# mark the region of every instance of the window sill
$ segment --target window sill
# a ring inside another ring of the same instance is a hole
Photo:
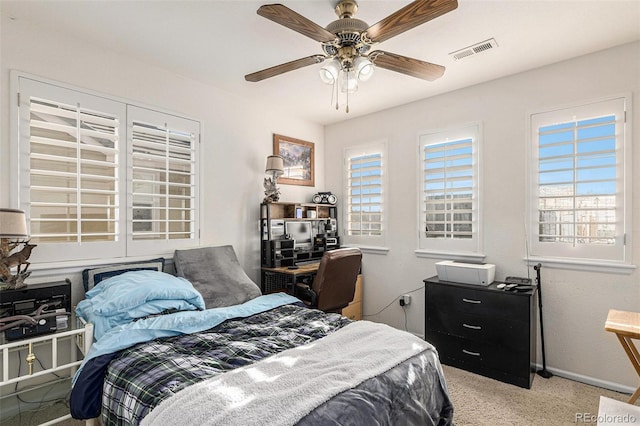
[[[421,249],[414,250],[415,255],[419,258],[429,258],[449,260],[473,263],[479,263],[483,262],[486,256],[485,254],[475,253],[453,252],[433,251]]]
[[[363,253],[372,254],[386,255],[390,250],[388,247],[372,246],[353,244],[345,244],[341,246],[344,247],[356,247],[360,249]]]
[[[523,259],[529,266],[534,266],[539,263],[550,268],[574,270],[593,272],[598,272],[622,274],[630,274],[636,269],[635,265],[618,262],[613,262],[586,260],[563,258],[530,257]]]

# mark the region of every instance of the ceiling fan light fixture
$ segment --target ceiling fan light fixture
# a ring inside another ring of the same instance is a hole
[[[353,93],[357,91],[358,87],[358,80],[353,72],[347,71],[343,71],[341,77],[341,91],[344,93]]]
[[[377,67],[429,81],[433,81],[442,76],[445,70],[443,66],[396,54],[377,50],[370,52],[371,47],[458,8],[458,0],[415,0],[384,18],[371,26],[364,21],[353,17],[357,10],[357,0],[336,0],[335,10],[338,18],[324,28],[296,12],[281,4],[270,4],[260,6],[257,11],[259,15],[321,43],[325,55],[314,55],[288,62],[245,75],[245,81],[256,82],[304,67],[330,60],[319,71],[319,76],[324,83],[332,85],[332,102],[338,110],[340,92],[346,94],[346,112],[349,113],[349,94],[357,90],[359,81],[368,81]]]
[[[339,73],[341,69],[340,63],[337,59],[333,59],[332,61],[325,65],[319,70],[319,74],[322,81],[327,84],[334,84],[338,79]]]
[[[375,68],[373,64],[369,59],[362,56],[358,56],[354,61],[354,66],[356,78],[360,81],[366,81],[370,79],[374,72]]]

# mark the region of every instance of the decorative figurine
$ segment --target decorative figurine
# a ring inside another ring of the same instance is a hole
[[[278,177],[284,173],[284,162],[281,156],[275,155],[271,155],[267,157],[267,161],[265,169],[265,173],[271,176],[264,178],[265,197],[263,201],[265,203],[277,202],[280,196],[280,192],[277,186]]]
[[[34,244],[29,244],[29,240],[25,242],[11,242],[3,238],[2,244],[0,248],[0,285],[7,289],[18,289],[26,286],[24,280],[31,275],[31,271],[27,271],[30,264],[28,260],[34,247],[38,246]],[[23,246],[21,249],[12,253],[12,251],[22,244]],[[16,273],[12,275],[11,268],[17,267]],[[23,270],[21,267],[25,265]]]
[[[264,184],[265,192],[264,190],[265,197],[263,201],[265,203],[278,202],[280,195],[280,191],[277,185],[277,178],[273,180],[270,176],[264,179]]]

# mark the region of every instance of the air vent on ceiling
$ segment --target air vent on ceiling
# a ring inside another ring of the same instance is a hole
[[[495,39],[491,37],[491,39],[480,42],[468,47],[456,51],[449,54],[451,56],[456,60],[461,60],[487,51],[499,47]]]

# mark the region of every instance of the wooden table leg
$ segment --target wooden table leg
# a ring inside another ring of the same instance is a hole
[[[640,354],[638,350],[630,338],[619,334],[616,334],[619,340],[637,373],[640,378]],[[633,405],[640,396],[640,385],[633,394],[627,402]]]

